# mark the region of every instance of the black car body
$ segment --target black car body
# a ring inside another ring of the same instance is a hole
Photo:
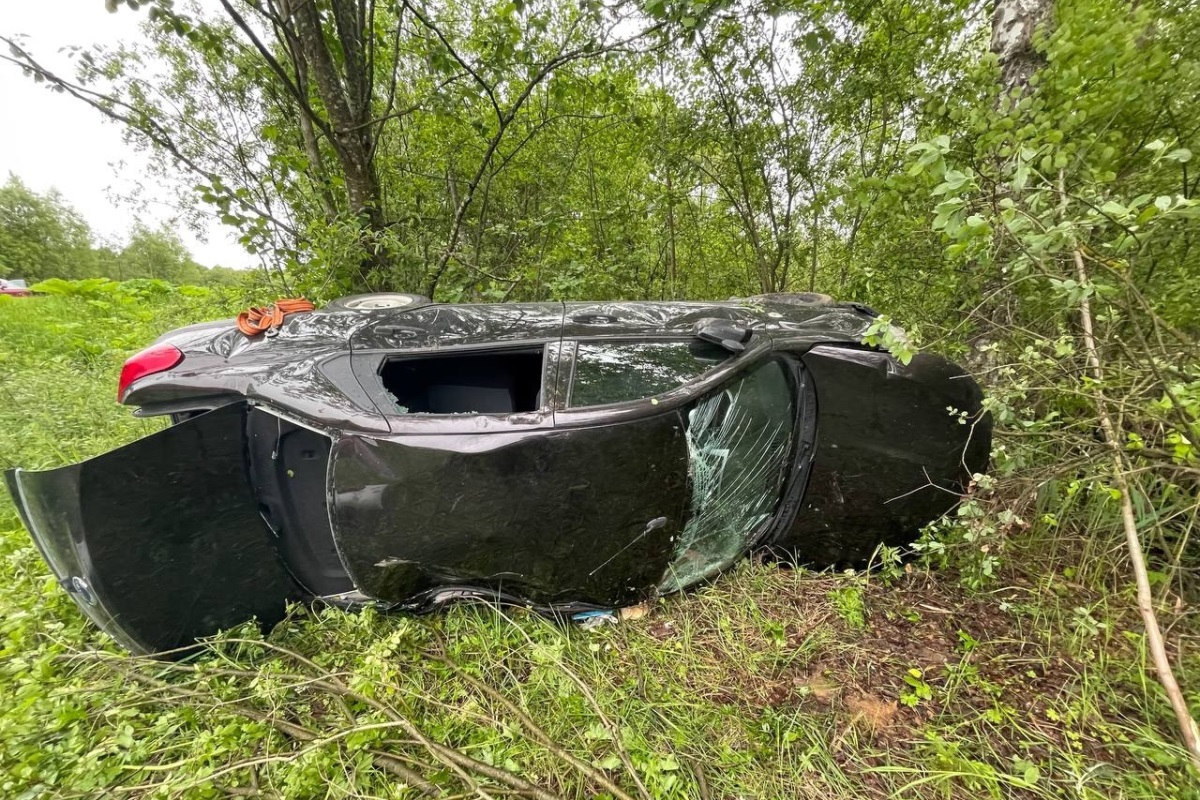
[[[421,610],[457,597],[484,597],[566,614],[632,604],[706,580],[755,549],[790,560],[822,564],[862,562],[879,545],[911,542],[921,527],[953,507],[971,475],[985,468],[991,433],[976,382],[942,357],[919,354],[908,364],[860,343],[875,314],[862,306],[771,296],[725,302],[565,303],[447,305],[411,298],[401,304],[345,302],[288,318],[275,335],[247,337],[226,320],[172,331],[127,364],[120,399],[143,416],[170,414],[177,424],[94,459],[44,472],[11,470],[6,479],[27,526],[57,578],[95,622],[135,653],[169,650],[253,617],[272,625],[292,600]]]

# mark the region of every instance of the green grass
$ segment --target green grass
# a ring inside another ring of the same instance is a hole
[[[1200,798],[1176,739],[1169,707],[1147,671],[1129,600],[1026,564],[980,592],[966,592],[949,571],[906,570],[885,584],[877,576],[820,574],[748,562],[699,591],[658,602],[644,618],[590,631],[553,624],[519,610],[462,605],[428,617],[299,609],[265,639],[251,625],[220,638],[200,657],[176,666],[127,658],[91,627],[50,577],[6,499],[0,520],[0,797],[157,797],[404,798],[421,796],[420,784],[446,797],[638,797],[669,798],[987,797]],[[211,296],[165,292],[127,296],[110,288],[76,296],[0,301],[0,453],[6,466],[47,467],[94,455],[158,429],[112,402],[121,359],[163,330],[227,311]],[[1186,651],[1178,673],[1192,692],[1200,681],[1200,659]]]

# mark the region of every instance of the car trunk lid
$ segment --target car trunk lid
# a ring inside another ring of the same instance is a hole
[[[272,532],[262,517],[250,477],[246,438],[248,406],[240,402],[202,415],[92,459],[47,471],[8,470],[6,480],[27,529],[61,585],[95,623],[134,653],[152,653],[184,647],[201,638],[253,618],[269,626],[284,617],[287,601],[300,598],[302,592],[282,561]]]

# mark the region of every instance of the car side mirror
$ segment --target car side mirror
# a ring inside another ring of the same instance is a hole
[[[753,335],[753,330],[749,327],[737,323],[727,319],[715,318],[704,318],[697,321],[693,328],[693,335],[702,340],[716,344],[731,352],[738,353],[744,351],[746,344]]]

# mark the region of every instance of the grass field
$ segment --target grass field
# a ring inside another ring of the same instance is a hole
[[[0,508],[0,797],[361,798],[455,797],[758,798],[972,797],[1200,798],[1157,684],[1143,666],[1142,640],[1128,596],[1074,581],[1069,549],[1016,548],[993,583],[967,592],[953,572],[914,564],[883,575],[814,573],[749,562],[699,591],[661,601],[642,618],[592,630],[558,626],[520,611],[461,605],[428,617],[298,609],[267,638],[249,626],[220,638],[199,658],[173,665],[127,658],[90,626],[51,578],[5,497]],[[50,467],[99,453],[158,429],[113,403],[119,363],[164,329],[230,312],[229,303],[203,290],[175,290],[147,282],[120,287],[95,283],[59,296],[0,300],[0,456],[5,467]],[[1200,655],[1180,655],[1180,678],[1194,692],[1200,681]]]

